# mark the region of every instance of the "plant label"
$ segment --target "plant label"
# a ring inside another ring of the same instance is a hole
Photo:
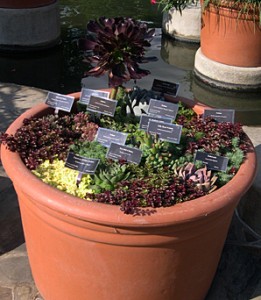
[[[113,117],[115,113],[117,102],[116,100],[112,100],[107,98],[104,98],[96,96],[91,95],[90,98],[89,103],[87,106],[87,110],[92,112],[99,113]]]
[[[65,166],[71,169],[79,171],[80,173],[89,174],[94,174],[98,165],[100,160],[98,159],[96,159],[84,157],[74,153],[75,152],[70,151],[68,154],[65,164]]]
[[[115,160],[123,159],[127,161],[127,162],[131,162],[137,164],[139,164],[141,160],[142,155],[142,151],[139,149],[132,147],[121,145],[115,143],[111,143],[107,153],[107,158],[109,158]]]
[[[96,136],[96,140],[104,146],[108,148],[110,147],[110,145],[112,142],[117,144],[124,145],[126,141],[128,135],[129,134],[120,132],[113,130],[108,129],[100,127],[99,126],[98,131]]]
[[[206,165],[208,169],[219,171],[226,171],[228,163],[228,159],[227,157],[219,156],[199,151],[196,152],[195,160],[197,160],[201,161]]]
[[[227,122],[234,123],[235,110],[231,109],[205,109],[204,112],[203,117],[204,121],[207,117],[210,117],[216,121],[221,123],[222,122]]]
[[[173,83],[156,79],[154,79],[152,87],[152,91],[157,92],[163,94],[167,94],[171,96],[176,97],[178,93],[179,88],[179,84],[177,83]]]
[[[154,99],[150,99],[149,105],[148,108],[148,112],[151,116],[152,115],[159,117],[168,118],[172,120],[175,120],[178,110],[178,104],[163,101]]]
[[[55,109],[55,111],[57,114],[59,110],[70,112],[74,102],[74,97],[68,95],[64,95],[57,93],[52,92],[48,92],[47,97],[45,103],[49,106]]]
[[[153,120],[156,121],[160,123],[171,123],[172,121],[171,119],[163,118],[159,118],[143,114],[142,114],[140,118],[139,128],[146,131],[148,130],[148,127],[149,121]]]
[[[96,96],[103,98],[109,98],[109,94],[111,94],[107,91],[94,90],[92,89],[82,88],[79,103],[87,105],[89,104],[89,102],[91,95]]]
[[[172,124],[160,123],[157,121],[150,121],[149,124],[148,128],[148,132],[152,134],[157,134],[161,140],[167,141],[169,142],[178,144],[180,141],[181,134],[182,130],[182,126],[180,125]]]

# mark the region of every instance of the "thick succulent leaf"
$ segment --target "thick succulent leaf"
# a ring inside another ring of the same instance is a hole
[[[97,41],[95,41],[90,38],[91,39],[80,39],[78,43],[79,44],[79,48],[82,50],[93,50],[97,45]]]
[[[105,70],[99,67],[95,67],[91,69],[90,70],[85,72],[85,75],[98,77],[104,74],[105,72]]]

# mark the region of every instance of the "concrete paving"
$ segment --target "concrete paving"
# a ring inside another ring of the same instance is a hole
[[[259,171],[256,179],[252,187],[247,194],[241,201],[237,211],[241,218],[234,217],[218,268],[215,278],[208,294],[205,300],[261,300],[261,193],[261,175]],[[17,199],[11,182],[5,173],[0,162],[0,282],[0,300],[43,300],[36,287],[31,273],[26,250]],[[0,83],[0,131],[5,130],[12,121],[25,110],[44,100],[48,92],[34,88],[4,83]],[[261,127],[253,127],[245,126],[244,129],[251,139],[255,147],[258,157],[259,170],[261,162]],[[248,225],[243,222],[242,218],[246,221]]]

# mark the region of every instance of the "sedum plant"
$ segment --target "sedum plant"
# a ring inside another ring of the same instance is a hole
[[[52,162],[54,158],[65,159],[68,147],[76,141],[74,140],[93,140],[96,134],[99,125],[89,121],[89,115],[82,113],[78,113],[59,117],[55,115],[49,115],[38,118],[25,119],[23,122],[23,126],[17,131],[15,135],[9,135],[0,132],[0,143],[4,144],[12,151],[19,152],[20,155],[26,166],[30,169],[34,169],[45,160]]]
[[[91,180],[91,176],[87,174],[83,175],[80,183],[76,186],[76,179],[78,174],[77,171],[70,169],[65,167],[64,161],[56,158],[51,162],[48,160],[45,161],[36,168],[38,169],[31,171],[44,182],[62,191],[64,191],[70,194],[81,198],[85,198],[86,192],[91,193],[92,191],[90,187]]]

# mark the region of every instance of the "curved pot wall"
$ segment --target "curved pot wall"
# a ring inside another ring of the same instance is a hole
[[[201,14],[201,9],[200,4],[189,4],[182,12],[182,14],[178,11],[174,9],[170,9],[170,10],[163,13],[162,24],[162,29],[164,33],[171,37],[182,41],[187,42],[200,43]]]
[[[55,46],[60,42],[60,24],[59,5],[57,1],[20,1],[22,3],[15,5],[16,1],[10,3],[10,5],[6,5],[0,0],[0,50],[8,52],[21,52],[41,50]],[[9,31],[5,29],[9,27]]]
[[[204,299],[210,286],[218,264],[233,212],[241,197],[251,185],[255,175],[256,163],[255,153],[250,153],[235,178],[222,188],[207,196],[171,207],[152,210],[150,215],[131,216],[123,214],[117,206],[91,202],[71,196],[43,183],[25,167],[17,153],[13,153],[2,147],[1,158],[5,169],[12,180],[18,195],[30,264],[37,287],[45,300],[57,300],[72,299],[83,300],[90,299],[105,300],[109,299],[118,300],[126,299],[131,300],[185,300],[183,299],[200,300]],[[48,109],[44,103],[22,114],[9,128],[8,133],[14,133],[22,124],[23,119],[32,116],[46,114]]]
[[[201,49],[203,54],[208,58],[217,62],[228,65],[242,67],[261,67],[261,29],[259,26],[258,15],[253,22],[254,17],[250,15],[245,18],[238,18],[238,11],[220,7],[217,9],[210,5],[210,8],[205,10],[202,16],[201,43]]]

